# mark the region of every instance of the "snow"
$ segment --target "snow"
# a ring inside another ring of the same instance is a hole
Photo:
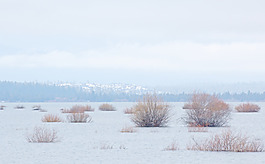
[[[109,112],[103,111],[99,111],[98,106],[102,103],[20,103],[26,109],[13,109],[18,103],[0,103],[6,106],[5,110],[0,111],[0,163],[6,164],[13,163],[41,164],[52,163],[60,164],[105,163],[123,163],[150,163],[155,164],[188,163],[219,164],[229,163],[236,164],[253,163],[257,164],[261,163],[265,163],[265,153],[246,153],[224,152],[208,152],[192,151],[186,150],[186,146],[192,142],[192,137],[199,139],[204,139],[227,128],[231,128],[248,134],[253,137],[265,140],[265,103],[257,103],[262,107],[259,113],[232,113],[232,119],[229,127],[213,128],[209,128],[209,131],[201,133],[197,132],[188,132],[188,128],[180,121],[180,117],[184,116],[184,110],[181,108],[184,103],[171,103],[173,116],[171,121],[169,127],[157,128],[136,128],[136,133],[121,133],[120,130],[125,126],[134,126],[130,119],[130,115],[126,115],[122,112],[126,107],[130,107],[135,103],[111,103],[116,107],[117,111]],[[90,105],[96,110],[88,113],[93,117],[93,123],[45,123],[41,122],[42,116],[48,113],[56,113],[65,119],[67,114],[60,113],[60,109],[73,106],[77,104]],[[43,126],[57,129],[60,142],[50,143],[28,143],[26,139],[26,135],[32,132],[35,126]],[[164,148],[174,142],[178,144],[179,150],[173,151],[163,151]],[[40,105],[49,112],[46,113],[32,111],[33,105]],[[110,149],[102,149],[102,147],[109,147],[113,147]],[[234,106],[239,103],[229,103]]]
[[[138,85],[132,84],[122,84],[118,83],[108,84],[87,83],[83,84],[65,83],[59,83],[61,84],[57,84],[57,86],[66,87],[75,87],[80,88],[84,91],[89,92],[96,92],[98,91],[102,93],[112,91],[116,93],[125,93],[140,94],[145,94],[149,92],[154,92],[154,90],[153,89],[149,89]],[[161,93],[163,92],[158,92]]]

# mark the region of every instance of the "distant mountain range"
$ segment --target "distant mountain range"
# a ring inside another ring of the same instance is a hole
[[[183,102],[188,101],[190,97],[192,92],[184,93],[186,92],[178,93],[161,91],[137,85],[129,84],[107,84],[85,83],[46,83],[26,82],[22,83],[20,82],[0,81],[0,102],[66,102],[79,102],[83,101],[100,102],[123,101],[138,101],[144,94],[157,92],[155,93],[162,97],[163,97],[165,101],[179,102]],[[218,96],[226,101],[265,101],[265,92],[255,92],[255,93],[248,91],[249,92],[234,93],[226,92],[220,93],[216,93]]]

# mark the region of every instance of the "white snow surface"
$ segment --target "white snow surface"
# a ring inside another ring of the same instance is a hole
[[[52,164],[107,164],[111,163],[116,164],[162,164],[184,163],[205,164],[238,164],[236,163],[245,164],[251,163],[260,164],[265,163],[265,152],[251,153],[221,152],[213,152],[191,151],[187,150],[186,146],[192,142],[192,137],[199,139],[205,139],[212,135],[220,132],[225,129],[229,128],[246,133],[250,136],[261,139],[265,142],[265,103],[257,103],[262,109],[257,113],[241,113],[233,112],[231,120],[228,127],[209,128],[207,132],[188,132],[188,127],[179,119],[185,115],[185,110],[181,109],[184,103],[170,103],[173,115],[172,120],[168,127],[156,128],[148,128],[136,127],[136,133],[121,133],[120,130],[125,126],[135,126],[130,120],[130,116],[123,113],[124,109],[135,104],[133,103],[111,103],[116,107],[117,111],[107,112],[98,110],[98,106],[103,103],[79,103],[4,103],[0,104],[7,106],[4,111],[0,111],[0,164]],[[64,119],[67,115],[60,112],[60,108],[69,108],[75,104],[86,105],[90,105],[96,110],[93,112],[88,112],[94,121],[90,123],[70,123],[66,122],[60,123],[45,123],[40,120],[46,113],[56,113]],[[59,141],[54,143],[29,143],[26,139],[27,134],[32,133],[34,126],[43,126],[56,129],[58,131]],[[173,151],[162,150],[173,142],[177,143],[179,150]],[[45,113],[31,110],[33,105],[40,105],[49,112]],[[25,109],[13,109],[18,105],[25,105]],[[113,149],[101,149],[105,146],[109,146]],[[232,107],[240,103],[230,103]]]

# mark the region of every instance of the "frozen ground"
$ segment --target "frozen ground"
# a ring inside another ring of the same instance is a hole
[[[173,116],[169,127],[161,128],[136,128],[137,132],[133,133],[121,133],[120,131],[125,125],[130,126],[134,126],[130,121],[129,115],[124,115],[123,110],[127,107],[131,107],[134,103],[112,103],[118,111],[110,112],[99,111],[98,106],[102,103],[5,103],[1,104],[7,106],[4,111],[0,111],[0,164],[10,164],[14,163],[21,164],[56,164],[111,163],[118,164],[116,163],[126,164],[124,163],[140,164],[153,163],[151,164],[192,163],[214,164],[237,163],[243,164],[251,163],[260,164],[265,163],[265,153],[245,153],[223,152],[208,152],[190,151],[186,150],[186,146],[193,141],[190,139],[193,137],[200,139],[206,138],[211,135],[221,131],[226,128],[209,128],[209,131],[205,133],[193,132],[188,132],[188,128],[178,119],[184,115],[184,110],[181,109],[184,103],[171,103]],[[261,111],[257,113],[232,113],[232,119],[230,122],[230,128],[246,133],[251,136],[265,140],[265,103],[257,103],[262,107]],[[93,119],[93,123],[44,123],[40,121],[44,114],[51,113],[58,113],[61,117],[65,118],[67,114],[60,113],[60,108],[70,107],[75,104],[90,105],[95,108],[95,112],[89,112]],[[57,130],[61,141],[54,143],[28,143],[25,137],[27,134],[32,132],[34,127],[39,125],[52,127]],[[174,142],[178,144],[179,150],[175,151],[163,151],[163,149]],[[36,111],[32,111],[32,106],[38,104],[49,111],[47,113],[43,113]],[[23,105],[27,108],[21,110],[13,109],[17,105]],[[113,147],[107,150],[102,147]],[[234,106],[239,103],[229,103]]]

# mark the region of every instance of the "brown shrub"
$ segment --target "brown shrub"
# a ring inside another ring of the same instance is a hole
[[[119,131],[122,133],[133,133],[137,131],[133,128],[135,127],[124,126],[126,127],[124,127]]]
[[[67,116],[67,120],[72,123],[88,123],[92,121],[92,119],[88,114],[82,113],[72,113]]]
[[[208,127],[206,126],[213,127],[217,127],[225,125],[229,120],[230,118],[231,111],[228,104],[227,104],[223,101],[218,99],[216,96],[203,93],[203,94],[198,93],[194,93],[188,105],[188,106],[192,108],[186,111],[187,116],[185,118],[184,116],[184,121],[190,126],[201,126]]]
[[[246,104],[241,104],[235,107],[235,109],[239,112],[257,112],[261,109],[260,108],[258,105],[250,103],[244,103]]]
[[[217,134],[208,139],[201,143],[199,143],[193,139],[194,143],[193,145],[187,147],[188,150],[207,151],[222,151],[241,152],[260,152],[264,151],[264,147],[260,141],[251,139],[248,137],[239,133],[234,133],[230,130],[226,130],[228,131],[224,131],[220,134]]]
[[[166,126],[170,119],[170,112],[169,105],[165,104],[162,99],[157,97],[154,93],[154,95],[150,95],[148,94],[144,96],[142,101],[138,102],[133,108],[134,112],[131,118],[131,119],[137,126],[144,127],[157,127]]]
[[[47,143],[54,142],[58,141],[57,131],[54,129],[50,129],[43,127],[35,127],[33,133],[28,135],[27,136],[26,138],[28,142],[41,143]]]
[[[133,108],[126,108],[124,111],[125,114],[133,114],[134,112]]]
[[[105,103],[99,106],[99,110],[104,111],[115,111],[115,107],[114,106],[110,104]]]
[[[62,109],[62,113],[84,113],[86,111],[94,111],[94,110],[91,106],[87,105],[82,106],[84,105],[75,105],[69,109]]]
[[[52,114],[47,114],[43,116],[42,121],[43,122],[62,122],[62,120],[58,115]]]

